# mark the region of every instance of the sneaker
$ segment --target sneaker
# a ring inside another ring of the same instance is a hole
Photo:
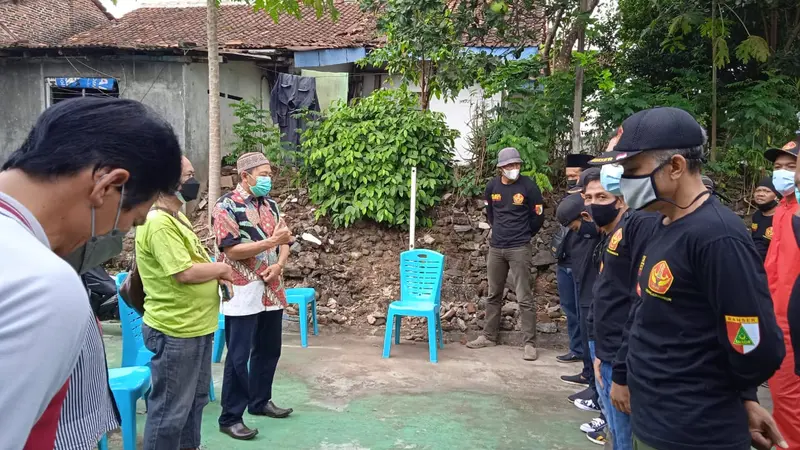
[[[588,400],[593,398],[594,394],[590,387],[583,390],[574,394],[568,396],[568,401],[572,404],[574,404],[575,400],[581,399],[582,400]]]
[[[600,411],[600,407],[591,399],[585,400],[579,399],[574,401],[574,405],[578,408],[585,411],[598,412]]]
[[[577,355],[572,352],[570,352],[564,355],[560,355],[556,357],[557,362],[565,363],[569,363],[582,362],[583,358]]]
[[[560,377],[561,380],[566,383],[584,386],[589,386],[589,379],[585,378],[580,374],[576,375],[565,375]]]
[[[606,421],[602,418],[598,417],[587,423],[585,423],[580,426],[580,430],[586,433],[597,432],[604,429],[606,425]]]
[[[496,346],[496,343],[490,340],[483,335],[481,335],[474,340],[469,342],[466,344],[467,348],[474,349],[489,347],[493,347]]]
[[[595,432],[590,432],[586,434],[587,438],[592,442],[599,445],[605,445],[607,441],[606,437],[605,428]]]
[[[530,344],[526,344],[524,347],[523,359],[529,361],[535,361],[538,357],[538,353],[536,347]]]

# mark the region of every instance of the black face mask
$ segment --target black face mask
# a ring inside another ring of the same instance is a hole
[[[570,180],[567,180],[567,186],[568,188],[572,188],[576,186],[577,184],[577,180],[572,179],[568,179]]]
[[[181,186],[179,192],[182,196],[185,201],[188,202],[195,200],[199,196],[200,184],[193,176],[185,182]]]
[[[757,207],[761,212],[765,212],[769,211],[778,206],[778,202],[776,200],[772,200],[772,201],[762,204],[755,203]]]
[[[615,201],[608,204],[592,204],[588,205],[588,212],[595,224],[599,227],[603,227],[613,222],[620,213]]]
[[[595,223],[582,220],[581,225],[579,230],[579,234],[587,238],[597,237],[599,234],[597,227]]]

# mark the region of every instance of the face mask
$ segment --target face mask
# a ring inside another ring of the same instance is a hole
[[[190,177],[187,181],[183,183],[178,191],[184,202],[189,202],[194,200],[198,197],[200,188],[200,184],[194,177]]]
[[[122,206],[122,199],[124,196],[124,184],[121,190],[120,200],[113,229],[107,234],[96,236],[95,231],[95,208],[92,206],[91,215],[91,233],[92,237],[83,245],[64,258],[80,275],[92,269],[101,265],[122,252],[123,246],[124,233],[118,230],[117,228]]]
[[[618,164],[610,164],[602,166],[601,170],[600,179],[601,184],[605,190],[617,196],[621,195],[620,186],[620,181],[623,171],[623,167]]]
[[[628,176],[622,175],[620,179],[620,191],[629,207],[638,210],[644,208],[658,200],[658,194],[653,175],[665,166],[661,165],[647,175],[635,176]]]
[[[794,186],[794,180],[795,172],[784,169],[774,170],[772,177],[773,184],[776,190],[781,193],[785,193],[791,191]]]
[[[595,237],[599,235],[596,224],[594,222],[590,222],[583,220],[581,222],[581,226],[578,233],[587,238]]]
[[[574,188],[577,184],[577,180],[571,179],[569,180],[567,180],[567,187],[570,188]]]
[[[256,180],[256,184],[249,187],[253,195],[257,197],[262,197],[267,195],[271,190],[272,184],[271,177],[267,176],[259,176]]]
[[[778,206],[778,202],[775,200],[773,200],[763,204],[756,204],[757,207],[760,211],[765,212],[769,211]],[[797,188],[794,189],[797,190]]]
[[[795,195],[796,200],[797,198],[798,203],[800,203],[800,188],[799,190],[796,186],[794,189]]]
[[[503,172],[504,176],[510,180],[514,181],[518,178],[520,171],[519,169],[512,169],[508,170],[504,169]]]
[[[616,200],[614,202],[607,204],[591,204],[587,206],[588,211],[594,222],[598,227],[604,227],[610,224],[617,218],[619,211]]]

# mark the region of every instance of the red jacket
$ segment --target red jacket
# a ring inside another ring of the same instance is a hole
[[[780,203],[773,218],[773,238],[768,251],[765,266],[778,325],[783,330],[786,356],[780,368],[770,380],[769,385],[773,400],[773,415],[781,432],[788,443],[790,450],[800,450],[800,379],[794,371],[794,357],[789,329],[787,310],[790,296],[795,282],[800,274],[800,253],[792,226],[792,217],[799,208],[793,192],[784,198]]]

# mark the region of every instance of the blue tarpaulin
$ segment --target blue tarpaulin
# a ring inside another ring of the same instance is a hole
[[[58,78],[51,79],[51,85],[63,88],[81,88],[105,90],[113,90],[116,82],[115,78],[92,78],[70,77],[60,77]]]

